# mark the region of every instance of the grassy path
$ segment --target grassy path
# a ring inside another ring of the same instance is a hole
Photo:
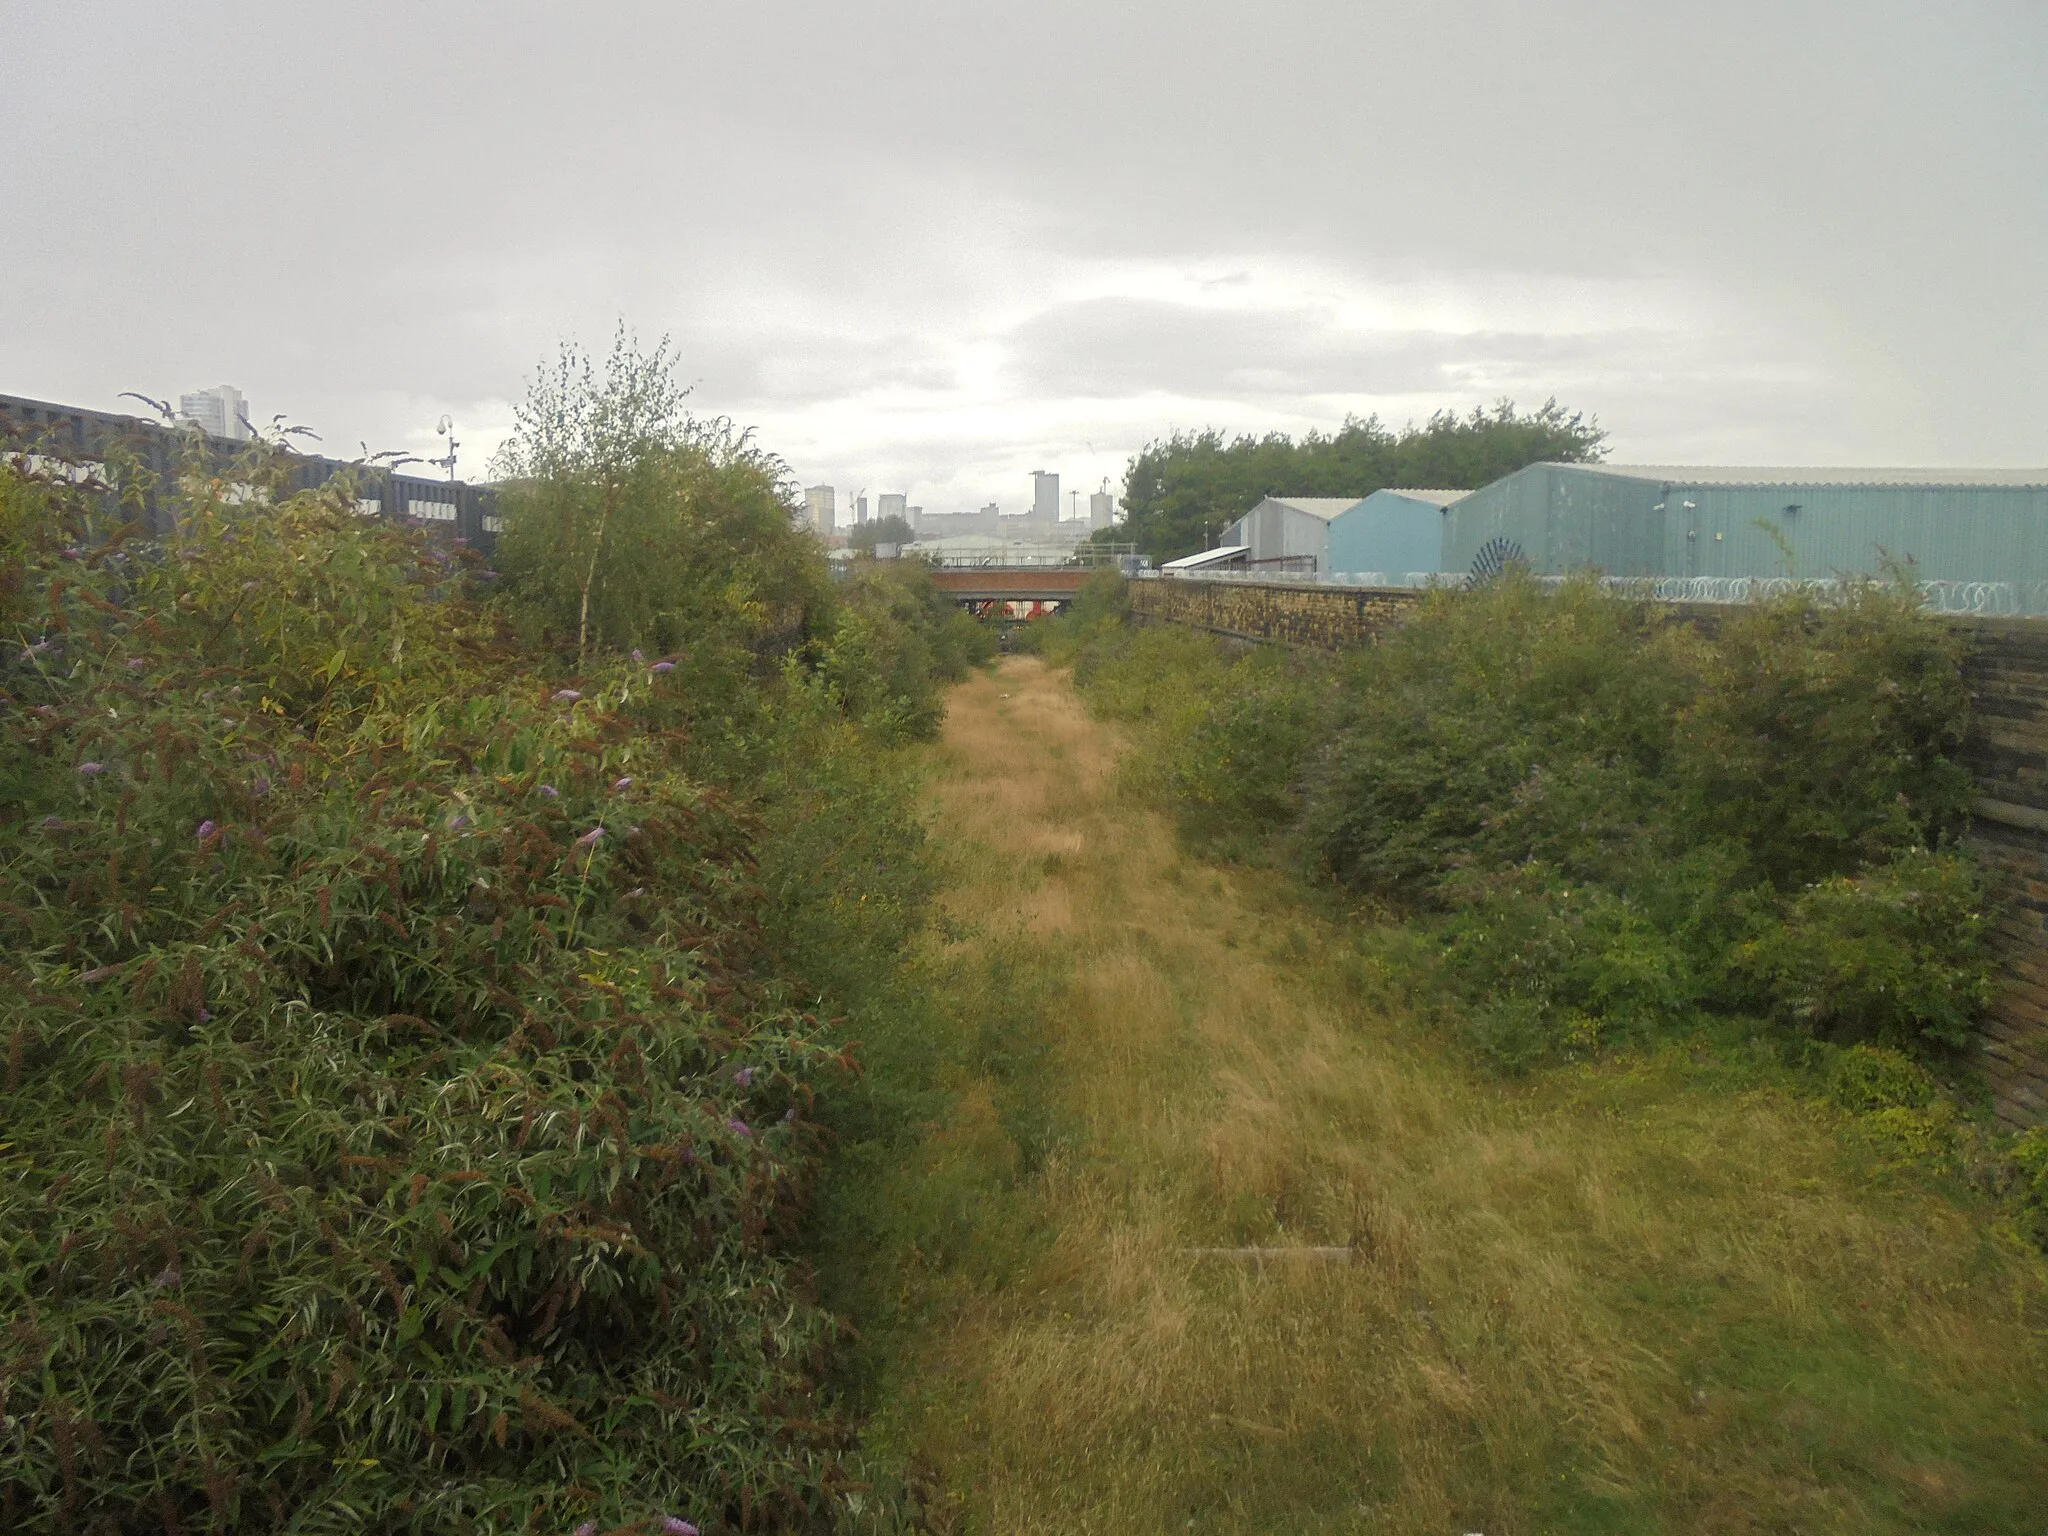
[[[920,1051],[939,1067],[922,1133],[878,1173],[850,1306],[866,1328],[876,1451],[910,1467],[931,1528],[1000,1532],[2027,1531],[2048,1529],[2048,1311],[2040,1259],[1999,1235],[1971,1195],[1885,1166],[1756,1066],[1675,1051],[1506,1086],[1438,1049],[1399,948],[1336,931],[1276,879],[1191,862],[1162,819],[1117,794],[1115,736],[1089,718],[1063,677],[1021,657],[957,690],[933,776],[941,839],[957,869],[921,1039],[877,1042],[878,1073]],[[1353,1257],[1248,1263],[1190,1249],[1342,1245]]]

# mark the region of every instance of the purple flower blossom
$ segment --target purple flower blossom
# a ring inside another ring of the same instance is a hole
[[[77,770],[79,774],[89,778],[99,776],[105,772],[105,764],[95,761],[89,761],[79,765]]]
[[[139,672],[145,668],[147,664],[146,659],[138,657],[127,658],[125,665],[131,671]]]
[[[201,1007],[197,1013],[197,1021],[203,1023],[212,1021],[213,1016],[208,1009]]]
[[[580,848],[592,848],[605,836],[605,828],[600,825],[591,829],[576,840],[574,846]]]
[[[643,652],[638,648],[634,648],[631,653],[632,659],[637,663],[643,663],[645,659]]]
[[[458,812],[449,819],[447,824],[451,830],[459,830],[470,825],[470,818],[466,815]]]
[[[52,815],[45,818],[41,824],[44,830],[51,831],[64,831],[66,825],[58,816]]]
[[[671,1515],[664,1519],[662,1528],[665,1536],[699,1536],[698,1527],[686,1519]]]
[[[791,1104],[786,1109],[781,1118],[783,1124],[793,1124],[796,1119],[797,1112],[795,1104]]]
[[[750,1088],[754,1077],[754,1069],[750,1066],[738,1068],[732,1075],[733,1081],[742,1088]]]
[[[633,776],[622,776],[615,781],[612,787],[615,791],[624,791],[631,788],[634,782]]]
[[[741,1119],[734,1117],[727,1121],[728,1127],[734,1134],[744,1137],[751,1137],[753,1133],[750,1127]]]
[[[252,783],[252,792],[259,797],[269,795],[271,788],[271,784],[267,777],[259,775]]]
[[[559,792],[553,785],[543,784],[538,786],[538,792],[548,799],[555,799],[559,797]]]
[[[553,702],[572,704],[580,700],[582,696],[578,690],[565,688],[558,691],[552,696]]]
[[[597,1536],[598,1526],[596,1520],[586,1520],[575,1529],[574,1536]]]
[[[155,1276],[152,1283],[156,1289],[174,1289],[182,1282],[182,1269],[178,1261],[174,1260]]]
[[[674,661],[662,660],[653,664],[650,670],[656,674],[671,672],[674,668]]]
[[[200,841],[204,841],[214,835],[218,830],[217,823],[210,819],[201,821],[196,830],[196,836]]]

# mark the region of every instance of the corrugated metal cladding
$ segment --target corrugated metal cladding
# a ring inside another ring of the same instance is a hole
[[[1358,503],[1358,498],[1267,497],[1263,499],[1225,530],[1221,543],[1246,546],[1251,562],[1294,559],[1313,560],[1315,572],[1330,570],[1330,521]]]
[[[2048,470],[1742,470],[1541,464],[1519,471],[1456,502],[1445,522],[1442,569],[1459,572],[1498,558],[1522,559],[1542,575],[1593,569],[1612,576],[1746,577],[1820,577],[1879,573],[1887,557],[1911,560],[1923,580],[2020,583],[2048,581]]]
[[[1454,490],[1391,488],[1378,491],[1333,517],[1329,524],[1329,570],[1338,573],[1379,573],[1392,579],[1407,574],[1438,571],[1444,535],[1445,508],[1468,493]]]

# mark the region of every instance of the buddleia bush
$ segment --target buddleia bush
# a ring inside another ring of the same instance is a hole
[[[689,670],[595,651],[582,672],[555,675],[485,600],[473,561],[351,511],[345,493],[235,509],[213,494],[185,503],[176,536],[146,544],[104,497],[0,468],[0,1031],[6,1108],[0,1139],[0,1528],[11,1531],[547,1531],[685,1515],[709,1530],[822,1524],[845,1435],[816,1399],[817,1368],[835,1333],[788,1253],[816,1162],[815,1102],[848,1067],[776,948],[789,924],[762,884],[760,824],[744,795],[693,775]]]

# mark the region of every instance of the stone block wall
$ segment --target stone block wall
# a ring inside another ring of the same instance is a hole
[[[2001,908],[1997,938],[2006,980],[1983,1025],[1979,1062],[1999,1117],[2014,1126],[2048,1122],[2048,620],[1956,619],[1968,643],[1964,674],[1973,698],[1972,731],[1963,755],[1981,791],[1970,839],[2000,883]],[[1320,587],[1192,579],[1137,580],[1130,586],[1131,612],[1142,621],[1182,623],[1230,637],[1335,650],[1371,643],[1410,613],[1421,595],[1411,589]],[[1720,611],[1686,604],[1687,617],[1712,626]]]
[[[1177,622],[1226,636],[1335,650],[1363,644],[1403,618],[1421,597],[1413,588],[1316,587],[1276,583],[1161,578],[1130,583],[1130,611],[1144,621]]]
[[[1970,645],[1964,670],[1973,698],[1971,734],[1963,753],[1981,792],[1970,838],[1989,868],[1997,872],[2003,897],[1998,938],[2007,980],[1984,1022],[1981,1065],[2000,1117],[2017,1126],[2048,1121],[2048,620],[1960,620],[1956,623]]]

